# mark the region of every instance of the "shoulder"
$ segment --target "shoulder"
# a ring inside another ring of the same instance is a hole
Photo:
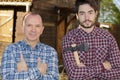
[[[19,42],[15,42],[17,43],[12,43],[7,46],[6,47],[3,52],[3,57],[7,57],[5,56],[9,57],[12,57],[16,55],[17,52],[18,54],[19,50],[19,46],[18,48]]]
[[[76,28],[72,30],[67,33],[66,34],[62,39],[62,48],[68,47],[72,45],[71,44],[76,42],[77,36],[78,36],[80,32],[78,28]]]
[[[55,49],[51,46],[43,43],[39,43],[39,49],[40,47],[41,51],[50,53],[48,52],[53,53],[55,53],[53,52],[57,53]]]
[[[41,45],[39,46],[45,49],[55,49],[51,46],[43,43],[38,43]]]
[[[5,50],[13,51],[18,49],[20,44],[22,43],[22,41],[18,41],[20,42],[12,43],[6,46]]]
[[[62,40],[71,39],[77,34],[77,28],[74,29],[66,33],[62,39]]]
[[[106,40],[109,44],[116,42],[116,39],[113,34],[108,31],[101,28],[98,28],[99,31],[97,31],[97,35],[98,35],[100,39]]]
[[[109,38],[114,38],[112,34],[108,31],[101,28],[97,28],[97,35],[104,38],[111,39]]]

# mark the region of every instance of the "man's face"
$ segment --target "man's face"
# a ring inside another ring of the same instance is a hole
[[[95,23],[95,22],[97,16],[97,12],[95,12],[95,10],[88,4],[82,4],[84,5],[80,5],[78,10],[78,14],[77,12],[76,16],[79,21],[80,25],[84,28],[91,28]]]
[[[42,34],[44,28],[42,22],[41,17],[38,15],[28,15],[25,20],[23,26],[23,31],[25,36],[25,40],[26,39],[29,41],[38,41],[39,40],[39,36]]]

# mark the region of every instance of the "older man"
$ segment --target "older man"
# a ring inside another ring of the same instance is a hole
[[[39,14],[35,13],[29,13],[24,17],[23,22],[23,24],[22,29],[24,34],[24,38],[23,40],[16,43],[10,45],[6,47],[6,48],[3,54],[2,59],[2,80],[58,80],[58,73],[59,75],[58,68],[58,60],[57,53],[54,48],[51,47],[40,42],[39,39],[39,38],[42,33],[44,29],[44,28],[41,16]]]

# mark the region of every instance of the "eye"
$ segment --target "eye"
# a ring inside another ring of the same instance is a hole
[[[36,27],[41,27],[41,25],[36,25]]]
[[[93,9],[92,11],[89,11],[89,14],[93,14],[94,13]]]
[[[79,12],[79,15],[84,15],[84,12]]]
[[[33,25],[29,24],[28,23],[27,27],[31,27]]]
[[[80,13],[80,15],[84,15],[84,13]]]
[[[93,14],[93,12],[89,12],[89,14]]]

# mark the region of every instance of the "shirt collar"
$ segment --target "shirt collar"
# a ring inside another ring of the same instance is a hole
[[[24,39],[22,40],[23,44],[24,47],[28,47],[32,48],[28,42]],[[40,45],[40,41],[39,41],[34,48],[35,49],[39,47]]]
[[[92,32],[88,33],[84,31],[84,30],[79,27],[78,29],[77,27],[77,33],[80,33],[80,35],[88,37],[86,36],[96,36],[97,34],[97,27],[95,25],[94,28]]]

